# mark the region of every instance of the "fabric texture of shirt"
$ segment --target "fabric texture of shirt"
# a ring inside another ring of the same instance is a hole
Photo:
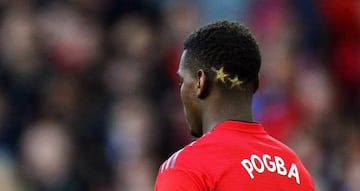
[[[267,134],[261,124],[236,121],[224,121],[213,128],[213,130],[207,133],[197,140],[175,153],[161,165],[158,174],[155,187],[155,191],[236,191],[234,190],[251,191],[315,191],[312,179],[310,175],[294,152],[289,148]]]

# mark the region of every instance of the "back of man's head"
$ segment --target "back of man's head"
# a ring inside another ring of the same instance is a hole
[[[186,61],[190,68],[195,70],[202,69],[211,77],[209,79],[219,86],[227,89],[234,89],[236,88],[244,90],[246,89],[254,91],[257,89],[258,81],[258,75],[261,63],[261,57],[257,43],[250,31],[244,26],[236,22],[222,21],[218,21],[199,28],[187,37],[184,42],[184,48],[187,52]]]

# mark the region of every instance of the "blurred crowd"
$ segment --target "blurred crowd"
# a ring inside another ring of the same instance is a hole
[[[312,174],[318,191],[360,191],[360,3],[356,0],[194,0],[190,1],[160,0],[0,0],[0,191],[140,191],[152,190],[159,165],[174,152],[192,140],[186,124],[180,99],[176,72],[184,38],[197,27],[214,20],[225,19],[236,20],[247,25],[258,40],[262,54],[261,85],[254,99],[254,115],[257,121],[262,122],[269,133],[292,147],[296,151]]]

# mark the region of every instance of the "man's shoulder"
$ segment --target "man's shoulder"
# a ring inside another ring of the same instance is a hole
[[[197,143],[197,141],[194,141],[183,148],[174,153],[160,166],[158,174],[156,183],[155,190],[172,190],[176,188],[180,188],[184,190],[205,190],[208,184],[206,180],[204,174],[202,157],[198,155],[197,151],[203,149]]]
[[[163,172],[167,170],[178,168],[176,169],[186,169],[191,170],[192,165],[193,166],[197,166],[196,163],[197,158],[200,158],[199,153],[195,154],[197,150],[201,150],[201,146],[197,145],[197,141],[193,141],[193,142],[187,145],[174,153],[166,160],[163,163],[160,167],[159,172]]]

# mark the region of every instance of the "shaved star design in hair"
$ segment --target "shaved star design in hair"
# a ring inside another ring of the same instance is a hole
[[[231,79],[230,77],[229,81],[231,82],[231,88],[237,87],[241,87],[240,86],[243,82],[244,81],[240,81],[238,78],[238,76],[235,76],[235,77]]]
[[[218,69],[212,68],[211,68],[215,73],[216,71],[216,80],[219,80],[223,82],[224,84],[225,82],[225,77],[226,79],[229,75],[224,72],[224,67],[221,67],[221,68],[217,70]]]
[[[229,81],[231,84],[230,88],[233,88],[240,87],[243,82],[244,81],[239,80],[238,76],[236,75],[232,78],[231,79],[230,75],[224,72],[224,67],[219,68],[221,69],[216,69],[212,67],[211,69],[216,73],[216,81],[220,81],[224,83],[225,85],[226,81]]]

